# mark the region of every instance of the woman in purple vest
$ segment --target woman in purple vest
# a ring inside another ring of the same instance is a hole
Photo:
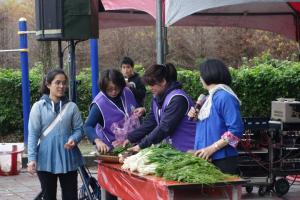
[[[223,173],[238,174],[238,162],[237,158],[238,154],[236,148],[244,129],[243,123],[240,112],[240,101],[236,95],[229,86],[231,83],[231,76],[229,71],[222,61],[215,59],[209,59],[200,65],[200,77],[203,87],[208,90],[209,94],[200,110],[199,114],[196,113],[194,108],[192,108],[188,115],[193,118],[195,117],[198,119],[196,132],[195,145],[196,150],[195,155],[207,160],[211,159],[213,164],[219,168],[220,168]]]
[[[145,118],[141,127],[128,134],[128,138],[124,144],[129,143],[139,143],[129,150],[138,151],[143,148],[149,147],[150,145],[159,143],[165,139],[175,148],[184,152],[188,150],[193,149],[195,137],[195,131],[196,123],[188,119],[187,113],[193,104],[193,102],[189,96],[181,89],[181,84],[175,80],[177,80],[177,75],[175,67],[172,64],[162,65],[155,64],[148,68],[145,72],[143,79],[146,85],[148,85],[153,95],[151,106],[151,110],[148,116]]]
[[[100,90],[99,94],[95,97],[91,105],[88,117],[84,126],[85,133],[86,133],[89,140],[95,144],[97,149],[101,153],[105,153],[114,147],[112,144],[115,139],[115,134],[111,131],[111,127],[114,122],[118,122],[131,115],[132,113],[139,117],[144,114],[144,108],[137,108],[137,103],[135,99],[133,94],[130,89],[126,87],[125,80],[121,72],[115,69],[108,69],[103,72],[102,78],[100,82]]]

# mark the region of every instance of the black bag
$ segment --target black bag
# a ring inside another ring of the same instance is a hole
[[[101,189],[96,179],[92,176],[90,172],[86,167],[83,166],[78,168],[78,173],[79,173],[82,180],[83,185],[80,187],[79,192],[79,200],[101,200]]]

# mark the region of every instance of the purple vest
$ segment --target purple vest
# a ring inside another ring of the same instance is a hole
[[[164,113],[166,108],[174,96],[180,95],[184,97],[188,100],[188,108],[187,112],[181,122],[177,126],[174,133],[170,136],[170,142],[175,149],[185,152],[188,150],[192,150],[194,147],[195,136],[196,126],[196,122],[188,119],[188,118],[187,114],[190,109],[190,107],[194,104],[192,100],[183,90],[179,89],[175,89],[168,94],[165,99],[163,105],[161,109],[158,109],[156,102],[152,100],[152,109],[154,113],[156,121],[159,125],[161,119],[164,117]]]
[[[115,139],[115,136],[111,130],[110,130],[112,123],[120,121],[126,117],[128,117],[137,106],[137,104],[133,94],[130,90],[129,88],[125,87],[123,90],[121,97],[122,102],[125,112],[124,112],[107,97],[103,92],[99,92],[99,93],[94,99],[92,103],[96,103],[103,117],[104,126],[103,127],[99,124],[97,124],[96,128],[96,132],[100,139],[110,147],[112,147],[112,143]]]

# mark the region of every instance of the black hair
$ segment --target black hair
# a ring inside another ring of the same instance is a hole
[[[177,73],[176,69],[174,65],[170,63],[169,63],[165,65],[155,64],[151,66],[147,69],[146,70],[142,78],[144,83],[148,85],[153,85],[163,81],[165,79],[167,83],[174,82],[172,81],[177,81]]]
[[[130,65],[133,69],[134,67],[134,61],[129,57],[124,57],[121,63],[121,67],[123,64],[127,64]]]
[[[99,87],[101,90],[102,91],[106,93],[106,90],[108,86],[109,81],[110,81],[120,89],[121,92],[124,88],[125,88],[126,84],[124,77],[121,72],[115,69],[106,69],[108,70],[104,70],[102,74],[102,77],[99,83]]]
[[[49,96],[50,92],[50,91],[48,87],[46,86],[52,83],[51,82],[55,79],[55,77],[56,75],[61,74],[65,76],[66,80],[68,80],[68,78],[64,71],[65,70],[63,70],[59,68],[55,69],[53,69],[48,72],[44,77],[41,85],[41,89],[40,90],[42,94],[48,94]]]
[[[229,70],[221,60],[215,59],[208,59],[202,63],[199,68],[201,77],[206,84],[206,85],[217,84],[225,84],[229,86],[231,84],[232,80]]]
[[[169,71],[169,77],[170,81],[176,82],[177,80],[177,71],[175,67],[172,63],[167,63],[166,66]]]

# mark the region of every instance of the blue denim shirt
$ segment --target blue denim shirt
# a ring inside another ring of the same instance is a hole
[[[74,140],[76,144],[79,143],[83,136],[83,131],[82,126],[83,124],[80,112],[76,104],[71,102],[64,115],[62,116],[57,124],[47,136],[42,139],[41,138],[42,133],[51,123],[59,113],[57,113],[48,95],[44,95],[41,99],[33,105],[30,113],[28,129],[29,130],[28,143],[28,161],[37,161],[37,171],[45,171],[57,174],[60,173],[65,173],[76,170],[80,166],[84,164],[83,158],[77,145],[73,149],[69,150],[64,148],[64,144],[70,139]],[[39,139],[41,139],[39,145],[38,143]]]

